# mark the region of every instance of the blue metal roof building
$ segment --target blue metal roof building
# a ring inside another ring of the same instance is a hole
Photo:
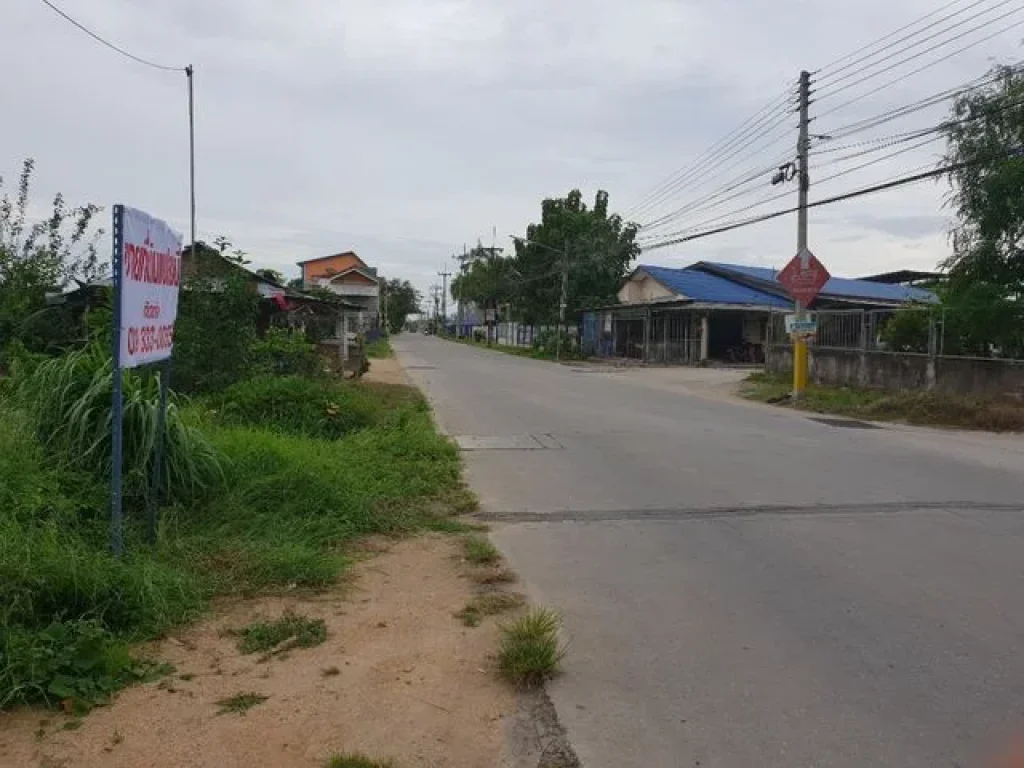
[[[681,269],[646,264],[637,267],[618,291],[619,305],[584,313],[582,343],[589,354],[640,359],[649,362],[693,364],[711,360],[752,363],[762,362],[775,317],[794,310],[794,301],[778,281],[776,269],[712,262],[697,262]],[[832,277],[812,305],[813,310],[893,310],[911,303],[930,304],[939,302],[935,294],[917,287],[859,279]],[[860,323],[853,332],[861,332]]]
[[[630,279],[640,274],[649,276],[681,299],[703,304],[744,305],[771,308],[791,308],[794,304],[777,280],[778,271],[769,268],[711,262],[698,262],[685,268],[672,268],[648,265],[639,265]],[[829,303],[869,307],[902,305],[909,303],[937,304],[938,299],[932,292],[916,287],[873,282],[868,280],[832,277],[825,285],[816,304]]]

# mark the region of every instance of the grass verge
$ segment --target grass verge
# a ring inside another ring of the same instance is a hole
[[[809,385],[800,400],[794,401],[787,398],[792,388],[791,377],[758,372],[747,378],[739,393],[750,400],[783,405],[815,413],[832,414],[873,421],[890,421],[926,426],[936,426],[995,431],[1024,431],[1024,403],[1002,399],[947,395],[931,392],[893,392],[852,388]]]
[[[390,344],[389,337],[382,336],[374,341],[367,344],[365,349],[367,357],[371,359],[380,359],[389,358],[394,356],[394,351]]]
[[[176,414],[181,429],[217,456],[218,474],[207,486],[186,485],[161,512],[157,547],[145,544],[144,507],[135,496],[126,497],[126,557],[116,558],[109,553],[107,469],[74,462],[61,451],[61,442],[42,444],[32,411],[11,398],[0,402],[0,629],[0,709],[24,705],[86,709],[107,699],[116,689],[153,675],[153,665],[135,660],[130,649],[135,642],[157,638],[175,626],[194,619],[216,594],[247,594],[282,589],[326,587],[337,580],[347,565],[346,549],[356,538],[370,534],[392,535],[445,526],[454,502],[463,497],[457,449],[436,433],[423,397],[410,388],[352,385],[358,392],[350,402],[371,400],[369,421],[330,438],[314,427],[268,417],[264,410],[240,407],[227,414],[215,406],[223,401],[185,403]],[[267,626],[252,632],[253,644],[264,643],[278,629]],[[76,411],[71,408],[67,429],[76,429]],[[89,428],[96,414],[88,414],[81,426]],[[146,487],[142,474],[133,487]]]
[[[530,687],[539,686],[558,672],[566,651],[559,641],[560,616],[552,610],[540,608],[531,611],[501,628],[502,633],[498,655],[500,670],[507,679],[515,684]]]

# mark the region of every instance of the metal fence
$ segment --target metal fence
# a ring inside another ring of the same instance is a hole
[[[979,335],[977,324],[965,315],[943,308],[921,307],[903,307],[891,309],[820,310],[812,313],[817,322],[817,333],[809,343],[816,348],[904,354],[915,354],[1013,360],[1024,358],[1024,325],[1002,329],[997,339],[993,335]],[[766,334],[768,346],[789,346],[791,341],[785,329],[785,313],[771,313]]]

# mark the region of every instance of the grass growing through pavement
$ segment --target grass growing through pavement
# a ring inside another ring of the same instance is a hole
[[[501,614],[522,607],[525,603],[525,598],[521,595],[516,593],[495,591],[481,594],[473,597],[465,607],[455,615],[468,627],[478,627],[484,618]]]
[[[269,697],[250,692],[245,693],[240,693],[228,698],[221,700],[215,703],[220,707],[218,714],[226,714],[230,713],[239,714],[244,714],[250,709],[266,701]]]
[[[286,611],[279,620],[268,622],[255,622],[235,632],[239,636],[238,649],[243,654],[269,651],[288,641],[288,647],[307,648],[322,644],[326,640],[327,634],[326,625],[324,619],[311,619],[298,615],[291,611]]]
[[[839,387],[826,387],[810,384],[805,391],[804,397],[797,401],[787,399],[792,387],[791,377],[758,372],[748,377],[741,390],[742,396],[755,401],[781,404],[812,412],[832,414],[867,420],[903,422],[916,425],[941,426],[998,431],[1024,430],[1024,404],[1015,401],[976,397],[947,395],[933,392],[895,392]]]
[[[538,686],[557,673],[565,652],[559,640],[559,631],[561,620],[558,614],[548,609],[534,609],[523,616],[500,628],[502,633],[498,654],[500,670],[506,678],[517,685]]]
[[[362,754],[355,753],[337,755],[329,759],[325,764],[325,768],[395,768],[395,764],[392,760],[382,761],[374,760]]]
[[[469,562],[478,565],[488,565],[496,563],[500,560],[500,554],[496,548],[489,540],[482,536],[475,535],[467,536],[463,539],[464,555],[465,559]]]

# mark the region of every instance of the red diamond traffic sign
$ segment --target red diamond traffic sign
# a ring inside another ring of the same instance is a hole
[[[788,263],[778,275],[778,282],[788,291],[795,301],[805,306],[811,303],[831,277],[828,271],[809,250],[804,249]]]

